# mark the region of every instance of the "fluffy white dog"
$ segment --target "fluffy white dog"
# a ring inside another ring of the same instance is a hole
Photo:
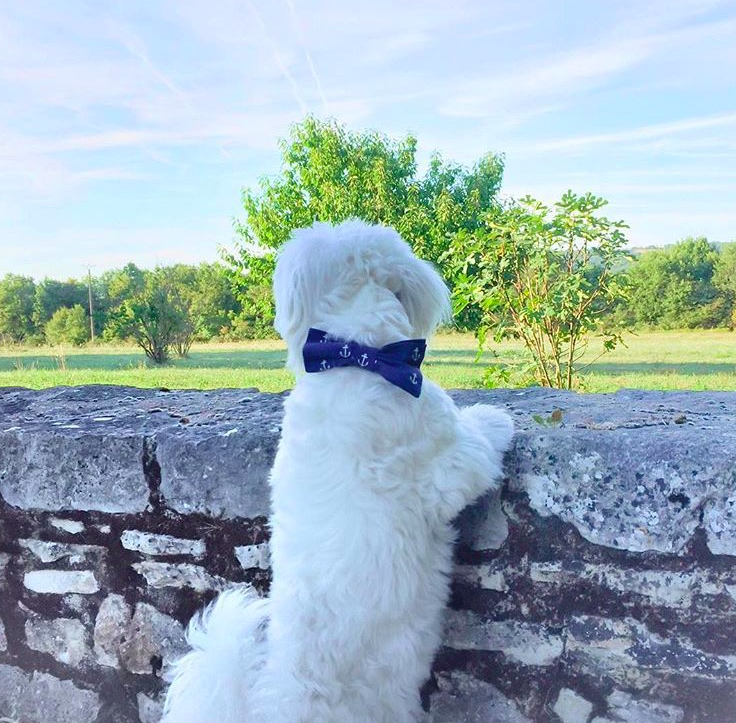
[[[271,477],[273,582],[268,600],[262,600],[247,587],[225,593],[189,626],[188,639],[193,650],[176,664],[166,703],[164,723],[414,723],[422,718],[419,692],[441,639],[443,609],[447,601],[454,535],[451,521],[463,507],[500,482],[502,456],[514,433],[508,415],[485,404],[459,410],[439,387],[426,381],[419,395],[361,366],[378,347],[428,336],[449,313],[448,291],[434,267],[418,259],[393,229],[351,221],[335,227],[321,223],[295,233],[279,254],[275,275],[276,328],[288,344],[288,364],[299,379],[285,403],[283,432]],[[317,340],[339,345],[336,359],[349,353],[361,357],[354,366],[343,367],[323,360],[324,373],[306,373],[303,352],[310,328],[322,330]],[[413,383],[422,377],[395,360],[387,376],[408,369]]]

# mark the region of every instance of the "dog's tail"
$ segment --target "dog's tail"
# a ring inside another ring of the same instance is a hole
[[[268,599],[260,599],[251,587],[241,586],[224,592],[201,613],[193,618],[187,630],[187,641],[192,650],[175,663],[167,677],[171,680],[166,699],[162,723],[245,723],[250,720],[249,703],[256,677],[263,666],[265,655]]]

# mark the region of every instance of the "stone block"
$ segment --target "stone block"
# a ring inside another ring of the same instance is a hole
[[[58,661],[66,665],[77,667],[90,657],[91,652],[87,640],[87,633],[84,626],[79,620],[67,618],[47,619],[34,616],[26,621],[25,626],[26,643],[31,649],[51,655]]]
[[[143,472],[142,459],[143,440],[139,435],[118,436],[111,430],[107,433],[87,433],[80,426],[75,430],[59,427],[36,431],[25,429],[6,431],[0,430],[0,494],[8,503],[22,509],[59,510],[96,510],[106,512],[141,512],[148,504],[149,488]]]
[[[79,521],[63,518],[50,518],[49,521],[51,525],[58,529],[71,534],[78,534],[84,531],[85,527],[83,523]]]
[[[237,546],[234,549],[235,554],[238,561],[243,569],[252,569],[256,568],[266,570],[270,568],[270,549],[268,543],[262,543],[257,545]]]
[[[707,537],[707,544],[713,554],[736,556],[736,491],[729,494],[717,494],[712,497],[705,506],[703,519]],[[725,472],[723,482],[718,488],[725,491],[736,489],[736,465],[734,469]]]
[[[100,709],[99,697],[95,692],[77,687],[70,681],[60,680],[49,674],[39,671],[28,673],[14,666],[0,664],[0,716],[10,721],[57,723],[95,723]]]
[[[567,627],[566,653],[582,657],[586,667],[597,670],[599,675],[606,675],[623,684],[635,680],[643,686],[650,678],[650,670],[660,675],[667,673],[712,680],[730,680],[736,678],[736,656],[729,654],[720,655],[703,651],[679,636],[664,637],[649,630],[646,625],[633,619],[616,620],[590,616],[577,616],[572,619]]]
[[[483,496],[474,504],[466,508],[458,517],[459,541],[474,550],[480,551],[501,549],[508,536],[509,529],[507,519],[501,507],[500,490]]]
[[[93,572],[89,570],[70,571],[66,570],[37,570],[24,573],[24,584],[27,589],[37,593],[58,594],[76,593],[81,594],[94,594],[100,589],[99,584]]]
[[[155,699],[143,693],[138,693],[137,697],[138,709],[138,714],[140,723],[159,723],[163,715],[164,702],[162,698]]]
[[[492,685],[460,672],[455,672],[449,675],[438,676],[438,689],[431,697],[429,723],[507,723],[534,723],[518,710],[514,704]]]
[[[268,479],[275,453],[279,432],[278,427],[257,428],[250,424],[244,427],[232,427],[229,431],[201,429],[196,435],[178,430],[174,433],[164,432],[157,437],[157,455],[161,468],[161,490],[168,506],[180,513],[198,512],[228,518],[251,518],[268,516],[270,512],[270,494]]]
[[[555,516],[575,526],[583,537],[596,544],[638,552],[649,551],[680,553],[700,525],[700,508],[711,498],[716,506],[724,495],[715,485],[721,469],[732,468],[736,462],[736,454],[721,440],[705,430],[698,436],[692,429],[686,443],[681,429],[659,428],[655,431],[640,429],[595,434],[582,430],[553,430],[530,437],[527,432],[517,443],[516,473],[511,475],[512,486],[527,493],[533,508],[542,516]],[[724,520],[721,536],[729,536],[736,528],[733,520]],[[690,444],[703,445],[697,456],[690,454]]]
[[[637,700],[629,694],[622,691],[614,691],[607,699],[609,711],[604,718],[596,716],[591,723],[682,723],[685,714],[683,710],[676,706],[667,705],[662,703],[643,699]]]
[[[569,585],[582,581],[587,582],[592,586],[608,589],[616,593],[631,593],[645,597],[654,605],[663,606],[677,609],[687,609],[692,605],[694,596],[717,596],[727,591],[727,587],[711,573],[704,571],[641,570],[620,568],[604,564],[576,563],[568,568],[558,561],[551,563],[532,563],[530,567],[530,576],[533,581],[548,584]]]
[[[106,552],[105,548],[99,546],[63,543],[54,541],[46,541],[35,539],[19,539],[18,543],[30,552],[43,563],[51,563],[64,559],[71,564],[79,564],[92,557],[96,557],[98,561]]]
[[[461,582],[487,590],[502,592],[508,592],[508,586],[505,575],[501,570],[497,569],[491,564],[485,564],[483,565],[457,565],[454,570],[454,579]]]
[[[131,620],[127,627],[124,638],[119,647],[120,659],[126,670],[138,674],[160,674],[162,667],[186,651],[186,646],[183,626],[175,619],[162,613],[148,603],[138,603]]]
[[[591,714],[593,710],[593,704],[571,689],[563,688],[560,692],[553,708],[554,713],[558,716],[563,723],[588,723]]]
[[[526,665],[541,666],[549,666],[556,662],[564,650],[563,638],[538,624],[522,623],[514,620],[500,621],[485,620],[478,615],[468,611],[447,610],[446,619],[446,632],[444,645],[457,650],[476,650],[499,651],[511,659]]]
[[[94,651],[97,661],[101,665],[112,667],[119,667],[119,652],[132,618],[130,608],[121,595],[109,594],[100,606],[96,617],[93,636],[94,644]]]
[[[156,556],[189,555],[199,559],[205,554],[206,548],[204,541],[197,539],[183,539],[164,534],[158,534],[136,530],[125,530],[121,536],[121,544],[127,549],[140,552],[146,555]]]
[[[204,567],[187,563],[173,563],[151,561],[137,562],[132,567],[140,574],[144,576],[148,585],[153,588],[180,588],[189,587],[197,591],[202,592],[215,589],[219,589],[225,585],[225,581],[208,573]]]

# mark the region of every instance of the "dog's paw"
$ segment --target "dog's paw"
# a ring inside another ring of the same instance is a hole
[[[514,434],[514,426],[511,418],[505,411],[489,405],[479,404],[464,408],[459,412],[462,416],[482,432],[485,437],[490,441],[496,451],[503,453],[510,447]]]

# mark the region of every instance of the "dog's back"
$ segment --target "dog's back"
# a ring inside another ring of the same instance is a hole
[[[439,640],[441,613],[446,601],[453,535],[446,522],[437,517],[434,483],[435,462],[455,444],[456,412],[443,392],[429,383],[416,401],[379,377],[352,368],[303,378],[287,401],[282,440],[272,474],[272,554],[274,581],[270,597],[272,617],[280,619],[278,636],[269,634],[268,660],[274,676],[282,676],[285,669],[297,670],[291,696],[282,696],[279,705],[290,715],[308,700],[310,690],[321,690],[323,709],[317,711],[311,698],[309,715],[282,720],[361,721],[402,723],[417,720],[420,691]]]
[[[226,593],[189,633],[194,650],[178,664],[167,701],[166,723],[414,723],[422,717],[418,693],[441,637],[441,615],[447,596],[453,537],[451,520],[463,507],[499,481],[502,455],[513,435],[510,420],[502,412],[483,405],[458,411],[443,391],[426,380],[418,398],[374,372],[359,368],[324,368],[325,372],[305,375],[302,352],[310,327],[323,330],[331,338],[372,348],[429,335],[449,311],[448,291],[435,269],[417,258],[394,230],[351,221],[334,228],[321,224],[296,233],[280,252],[275,274],[276,326],[289,347],[288,364],[299,380],[286,402],[282,436],[271,477],[273,582],[268,602],[254,600],[251,593]]]

